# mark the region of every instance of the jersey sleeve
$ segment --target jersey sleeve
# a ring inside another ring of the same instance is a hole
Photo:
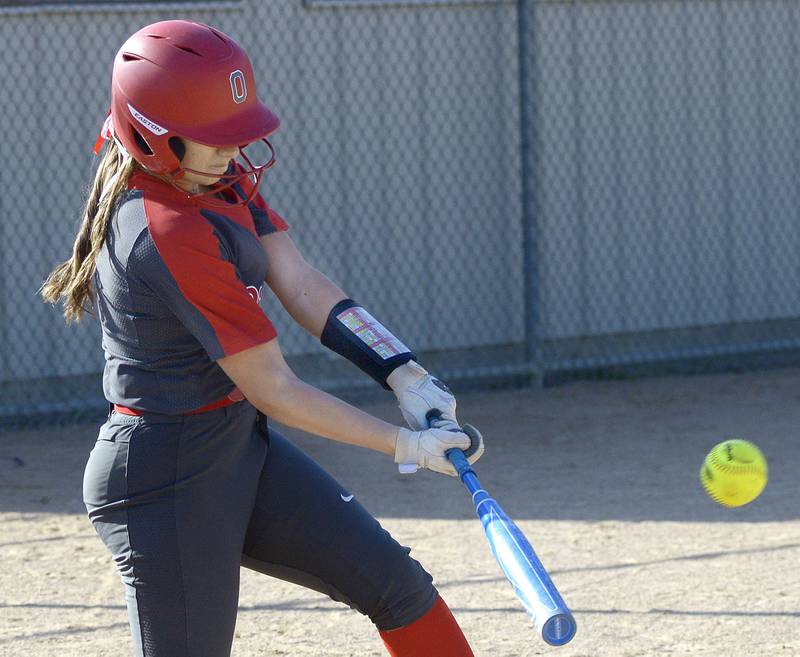
[[[135,273],[139,280],[169,308],[187,329],[201,344],[213,361],[269,341],[276,336],[276,330],[258,303],[258,294],[252,294],[242,280],[223,243],[211,224],[199,216],[192,216],[145,199],[148,230],[142,233],[136,246]]]
[[[284,218],[272,209],[265,201],[260,192],[257,191],[247,206],[250,211],[255,225],[256,233],[260,236],[264,236],[275,232],[286,231],[290,228]],[[253,191],[253,183],[249,177],[245,177],[236,185],[238,194],[244,199]],[[240,173],[245,170],[239,163],[235,163],[235,171]]]
[[[254,200],[251,204],[250,210],[253,218],[257,234],[262,236],[277,232],[288,230],[288,225],[282,217],[265,203],[260,194],[257,194]],[[261,205],[257,204],[260,200]]]

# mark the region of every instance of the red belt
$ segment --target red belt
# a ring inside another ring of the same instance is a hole
[[[184,413],[181,415],[193,415],[202,413],[225,407],[242,401],[244,397],[238,388],[234,388],[228,395],[218,400],[199,408]],[[133,416],[142,416],[146,411],[132,408],[117,404],[113,405],[114,410],[120,413]]]

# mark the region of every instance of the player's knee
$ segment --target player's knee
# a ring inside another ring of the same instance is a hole
[[[403,570],[386,578],[380,595],[367,613],[379,630],[392,630],[408,625],[425,615],[436,601],[438,594],[432,582],[432,578],[418,562],[408,556]]]

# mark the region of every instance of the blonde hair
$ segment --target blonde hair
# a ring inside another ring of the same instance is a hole
[[[54,304],[63,301],[65,318],[68,323],[80,321],[85,313],[92,314],[91,306],[94,301],[92,281],[96,266],[96,259],[104,244],[110,220],[120,196],[126,191],[130,177],[139,167],[131,157],[120,149],[114,141],[107,141],[85,204],[82,221],[74,242],[71,258],[54,269],[42,285],[40,292],[45,301]]]

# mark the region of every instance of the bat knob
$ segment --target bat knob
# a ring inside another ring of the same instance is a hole
[[[470,457],[477,451],[482,443],[482,436],[479,430],[470,424],[465,424],[462,426],[462,430],[470,439],[470,447],[466,450],[464,452],[465,457]]]
[[[469,424],[465,424],[459,429],[470,438],[470,446],[463,452],[466,457],[470,457],[479,449],[482,442],[482,435],[478,429]],[[438,409],[433,408],[426,413],[427,426],[431,426],[443,416],[442,412]]]

